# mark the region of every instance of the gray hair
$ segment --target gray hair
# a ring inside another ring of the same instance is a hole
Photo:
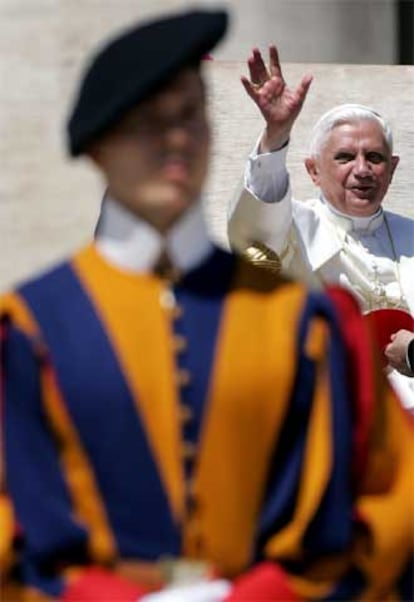
[[[391,154],[393,149],[393,137],[390,123],[377,112],[370,107],[358,104],[343,104],[335,107],[322,115],[312,130],[310,146],[310,156],[318,156],[329,133],[338,125],[359,120],[370,120],[375,121],[380,125],[386,142]]]

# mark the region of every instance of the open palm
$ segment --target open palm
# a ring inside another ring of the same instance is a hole
[[[246,91],[258,107],[264,118],[270,134],[277,138],[287,137],[302,107],[312,80],[312,75],[305,75],[296,89],[288,88],[282,74],[277,48],[272,44],[269,48],[269,65],[267,69],[260,52],[257,48],[253,49],[252,54],[248,61],[248,66],[250,78],[242,76],[241,81]]]

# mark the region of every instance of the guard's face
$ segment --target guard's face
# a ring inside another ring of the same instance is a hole
[[[199,198],[207,170],[209,145],[209,129],[206,114],[205,93],[200,75],[195,69],[184,70],[169,84],[150,99],[141,103],[134,109],[128,112],[114,128],[93,145],[89,153],[104,173],[111,195],[133,212],[145,219],[161,231],[165,230]]]
[[[339,125],[329,133],[319,157],[306,159],[306,167],[313,181],[321,190],[325,198],[336,208],[343,213],[353,216],[369,216],[376,212],[380,206],[386,193],[399,160],[398,156],[392,156],[388,148],[380,125],[375,121],[368,119],[364,119]]]

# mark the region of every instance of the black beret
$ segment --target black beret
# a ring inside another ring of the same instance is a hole
[[[152,94],[184,67],[188,65],[198,65],[203,56],[210,51],[223,36],[227,27],[227,14],[223,11],[204,11],[198,10],[173,15],[145,23],[128,30],[105,45],[91,61],[82,80],[76,101],[68,122],[68,144],[70,155],[75,156],[81,154],[89,143],[117,122],[125,112]]]

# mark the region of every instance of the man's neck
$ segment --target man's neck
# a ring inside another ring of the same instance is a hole
[[[163,233],[159,232],[154,226],[131,212],[107,194],[104,199],[96,231],[97,248],[106,259],[119,267],[139,272],[146,272],[152,269],[162,249],[167,249],[170,257],[174,264],[183,272],[187,272],[203,261],[212,250],[213,246],[208,236],[202,209],[200,202],[190,208]]]
[[[342,212],[332,205],[326,198],[321,195],[321,199],[329,211],[332,215],[340,220],[346,221],[351,225],[353,230],[365,230],[369,228],[371,224],[376,224],[378,221],[378,226],[382,222],[383,212],[382,206],[376,211],[372,214],[365,216],[355,216]]]

